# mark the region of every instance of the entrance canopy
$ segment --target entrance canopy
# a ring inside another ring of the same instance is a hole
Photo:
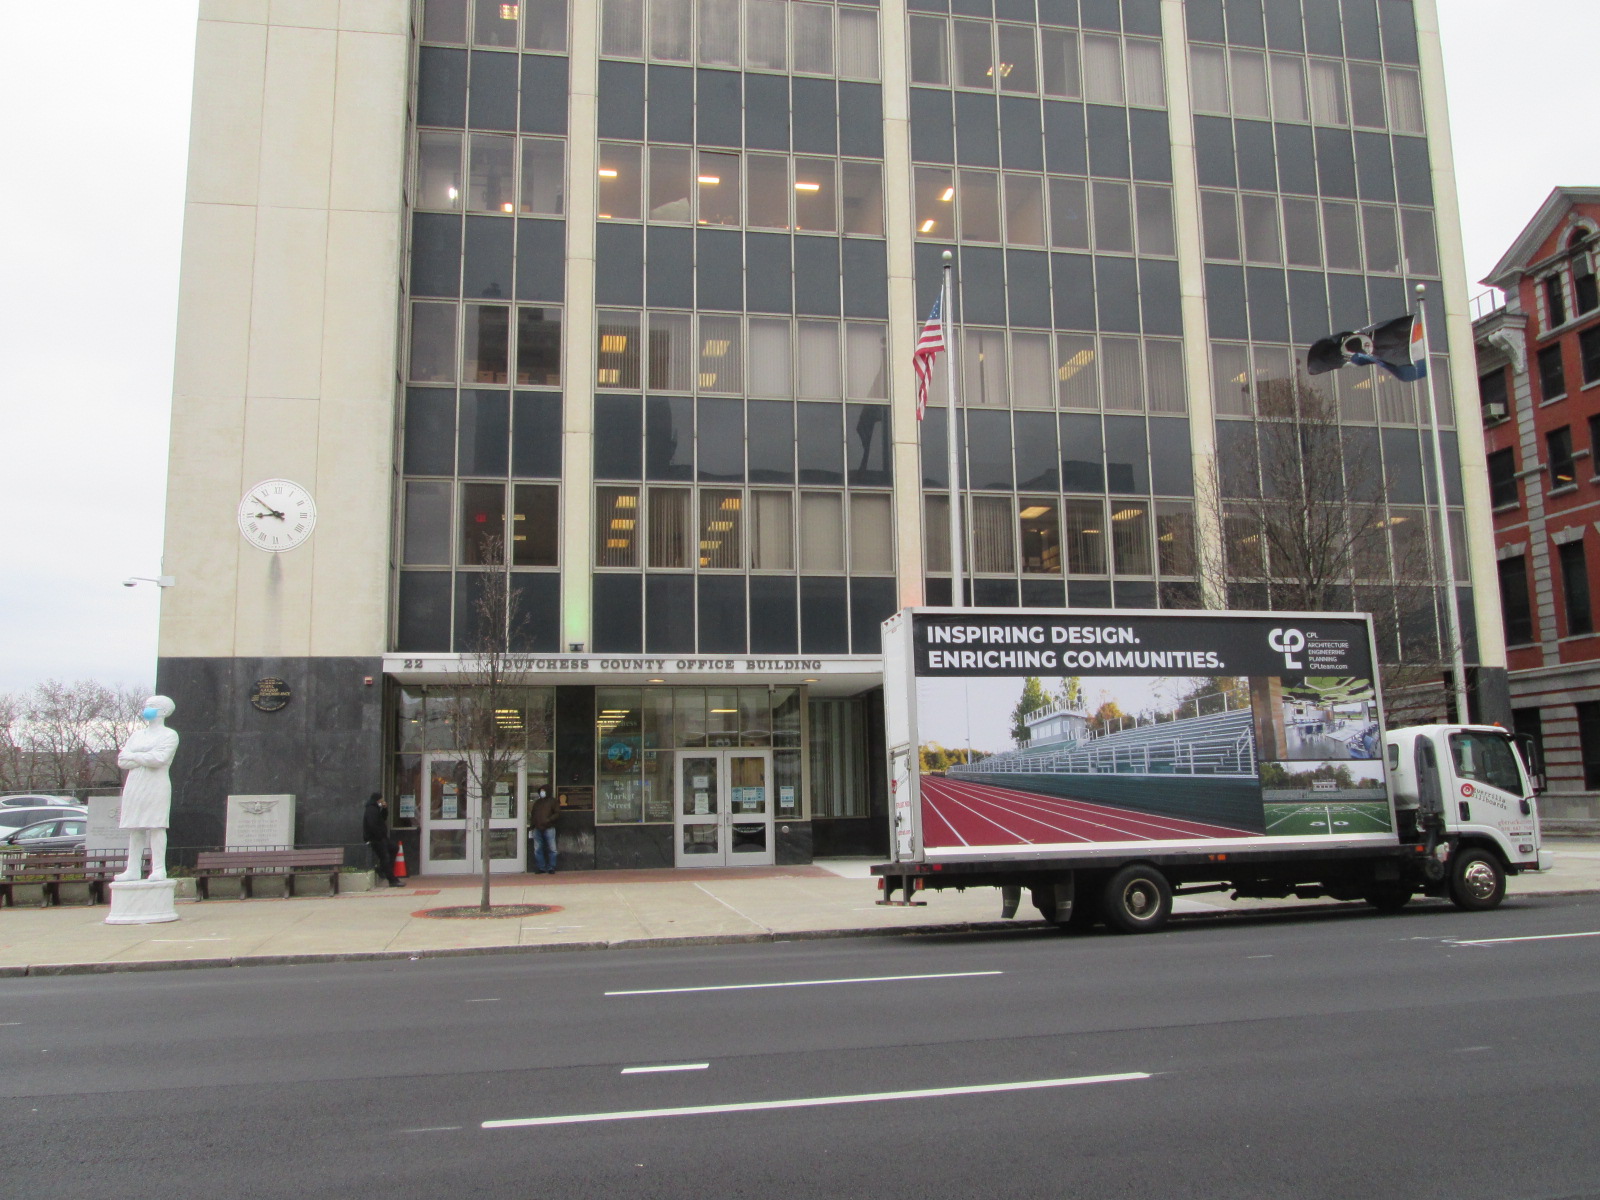
[[[626,685],[805,685],[812,697],[851,696],[882,684],[882,659],[876,656],[632,655],[527,653],[508,656],[507,667],[518,675],[514,682],[527,685],[582,684],[603,686]],[[384,673],[402,684],[462,684],[469,656],[450,653],[392,654],[384,656]]]

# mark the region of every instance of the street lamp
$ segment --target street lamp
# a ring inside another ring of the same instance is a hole
[[[133,588],[140,582],[152,582],[160,588],[167,588],[175,585],[175,577],[168,575],[156,577],[128,577],[121,582],[124,587]]]

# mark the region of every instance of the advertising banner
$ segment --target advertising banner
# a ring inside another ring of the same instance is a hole
[[[914,823],[897,818],[897,857],[1051,852],[1265,839],[1390,838],[1394,825],[1382,756],[1381,722],[1368,620],[1360,614],[1336,614],[944,609],[907,611],[886,625],[886,635],[910,640],[889,657],[905,664],[905,697],[887,696],[889,709],[906,704],[908,779],[891,781],[896,793],[910,784],[918,807]]]

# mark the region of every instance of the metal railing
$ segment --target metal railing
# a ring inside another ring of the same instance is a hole
[[[950,775],[997,774],[1103,774],[1149,776],[1255,777],[1256,771],[1253,720],[1249,708],[1214,715],[1183,718],[1101,735],[1088,742],[1058,747],[1039,747],[1006,752],[948,769]]]

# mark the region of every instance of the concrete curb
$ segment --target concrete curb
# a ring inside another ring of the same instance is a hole
[[[1003,920],[935,923],[893,927],[868,927],[617,939],[613,941],[581,941],[453,948],[258,955],[188,959],[107,961],[88,963],[44,963],[0,967],[0,978],[46,977],[357,962],[405,962],[432,959],[587,951],[660,949],[859,938],[1042,932],[1053,930],[1052,924],[1038,919]],[[1284,907],[1268,907],[1173,915],[1173,924],[1220,922],[1358,912],[1354,902],[1331,902]],[[1595,895],[1594,888],[1521,894],[1514,899]]]

